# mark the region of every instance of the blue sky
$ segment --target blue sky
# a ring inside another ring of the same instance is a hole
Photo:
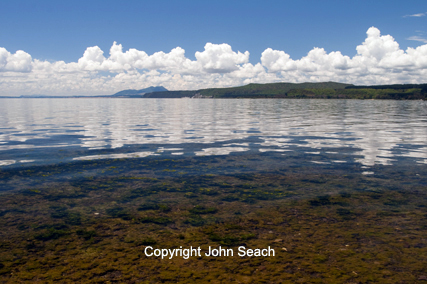
[[[43,86],[50,83],[41,77],[58,75],[77,71],[76,66],[57,67],[41,67],[40,62],[76,64],[88,48],[97,46],[107,61],[113,42],[120,44],[124,53],[132,48],[144,52],[149,56],[159,52],[167,54],[178,47],[185,51],[185,58],[192,67],[179,71],[176,65],[164,64],[138,65],[120,68],[105,64],[96,68],[90,64],[80,64],[81,77],[67,77],[69,81],[84,77],[88,84],[94,80],[108,81],[108,89],[137,88],[167,82],[168,89],[190,89],[205,87],[239,85],[251,82],[292,81],[316,81],[325,79],[318,74],[300,75],[314,68],[301,66],[303,60],[313,48],[321,48],[328,54],[335,51],[351,59],[358,54],[356,48],[364,42],[369,28],[374,27],[381,32],[379,37],[390,35],[404,53],[409,48],[416,48],[427,44],[427,3],[423,1],[306,1],[222,1],[62,1],[43,1],[15,0],[2,1],[0,23],[0,47],[8,52],[4,57],[11,61],[21,57],[21,67],[10,64],[2,69],[0,60],[0,82],[4,91],[0,95],[21,94],[24,89],[37,93],[56,94],[78,93],[90,89],[86,94],[101,94],[109,91],[91,86],[71,87],[64,82],[63,87]],[[387,83],[386,78],[372,78],[364,72],[358,77],[338,78],[342,81],[353,83]],[[276,53],[273,59],[261,61],[261,55],[268,49],[286,53]],[[394,80],[413,82],[421,79],[406,73]],[[24,66],[22,54],[15,54],[19,49],[31,56],[31,66]],[[195,53],[206,51],[206,43],[212,43],[211,50],[197,59]],[[172,84],[170,78],[176,75],[182,76],[180,83]],[[284,67],[286,56],[298,64]],[[20,85],[15,81],[25,75],[30,76]],[[196,69],[207,74],[198,78],[193,73]],[[135,71],[140,75],[131,75],[140,82],[135,84],[129,74]],[[112,81],[107,77],[113,78],[122,73],[121,80]],[[355,70],[354,60],[345,68]],[[257,64],[262,65],[267,75],[260,75],[261,69]],[[152,79],[141,82],[143,73]],[[235,73],[247,63],[245,72]],[[301,74],[290,75],[297,67]],[[28,82],[40,79],[37,86]],[[44,73],[32,74],[42,69]],[[199,63],[199,69],[192,65]],[[404,63],[406,70],[410,64]],[[249,67],[257,69],[249,72]],[[193,78],[182,79],[187,75]],[[156,71],[159,78],[155,81]],[[51,75],[46,75],[49,68]],[[170,74],[169,79],[163,74]],[[283,63],[280,68],[276,65]]]

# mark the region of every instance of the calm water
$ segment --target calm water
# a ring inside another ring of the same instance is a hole
[[[102,99],[2,99],[0,106],[0,166],[4,168],[26,165],[52,164],[77,160],[142,157],[158,155],[227,155],[231,153],[275,152],[285,156],[290,152],[305,154],[311,156],[327,154],[328,159],[313,159],[312,163],[327,164],[357,162],[363,167],[368,168],[376,164],[388,165],[397,164],[404,160],[419,164],[427,164],[427,101],[317,100],[206,100],[184,99]]]
[[[297,100],[121,99],[0,99],[0,242],[0,278],[12,283],[69,277],[79,282],[127,281],[131,279],[170,282],[190,278],[202,281],[201,267],[213,275],[231,275],[243,270],[242,275],[267,280],[290,283],[328,281],[332,283],[414,283],[424,278],[427,228],[427,102],[418,101]],[[154,243],[157,248],[209,245],[236,246],[241,244],[252,248],[275,247],[278,257],[271,261],[258,258],[224,258],[218,262],[213,259],[199,258],[185,262],[163,261],[142,256],[143,247]]]

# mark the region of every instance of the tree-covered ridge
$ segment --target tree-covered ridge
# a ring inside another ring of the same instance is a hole
[[[419,89],[417,88],[426,89],[427,91],[427,84],[395,84],[391,85],[384,85],[364,86],[359,86],[351,85],[346,87],[346,89],[367,89],[365,88],[372,89],[392,89],[396,90],[413,89]]]
[[[349,84],[345,84],[330,82],[326,82],[322,83],[301,83],[297,84],[291,83],[283,83],[261,84],[251,84],[239,87],[231,88],[207,89],[200,91],[201,95],[217,97],[229,97],[252,96],[254,95],[259,96],[282,96],[288,92],[292,90],[315,89],[323,89],[327,88],[334,89],[343,89],[348,86],[350,86]]]
[[[285,97],[290,98],[311,98],[334,99],[382,99],[405,100],[423,100],[427,99],[427,93],[421,89],[417,88],[409,89],[385,89],[363,88],[356,89],[345,89],[341,90],[331,89],[306,89],[298,90],[294,89],[287,93]]]
[[[191,97],[199,95],[202,97],[227,98],[240,98],[263,97],[281,97],[286,93],[294,89],[323,89],[327,88],[336,89],[343,89],[348,86],[352,86],[353,85],[333,82],[324,82],[320,83],[278,83],[258,84],[252,83],[244,86],[224,88],[213,88],[190,91],[175,91],[151,93],[144,96],[146,98],[172,98]]]
[[[396,99],[398,100],[407,99],[411,100],[416,99],[427,100],[427,84],[412,84],[390,85],[366,86],[356,86],[349,84],[330,82],[324,82],[322,83],[281,83],[259,84],[250,84],[238,87],[222,88],[214,88],[189,91],[174,91],[150,93],[144,95],[144,98],[180,98],[184,97],[205,98],[306,98],[339,99]]]

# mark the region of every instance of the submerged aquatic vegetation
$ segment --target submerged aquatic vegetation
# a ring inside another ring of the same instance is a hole
[[[219,209],[212,207],[206,207],[201,205],[197,205],[195,206],[189,210],[190,213],[198,215],[199,214],[213,214],[219,211],[217,210]]]
[[[114,166],[118,172],[111,175],[98,175],[61,181],[54,179],[31,187],[27,185],[21,190],[1,194],[0,221],[0,278],[2,282],[17,283],[40,281],[48,283],[67,281],[82,283],[122,282],[127,283],[161,282],[166,283],[198,283],[207,281],[254,283],[270,282],[277,283],[415,283],[425,275],[427,251],[427,210],[426,171],[424,167],[416,168],[422,175],[417,176],[404,171],[405,179],[395,175],[392,180],[388,168],[376,169],[384,175],[366,176],[356,172],[350,175],[334,169],[320,170],[316,167],[295,170],[292,166],[270,171],[252,171],[234,174],[215,169],[222,166],[220,160],[199,159],[193,163],[173,160],[149,160],[143,160],[152,170],[139,169],[131,163],[116,161],[97,162],[97,166],[104,169]],[[234,256],[177,258],[165,259],[145,256],[144,251],[147,246],[164,249],[199,247],[204,251],[221,246],[235,251]],[[276,256],[262,257],[236,256],[239,245],[251,249],[272,247]],[[215,174],[178,174],[185,165],[187,173],[194,171],[202,164]],[[233,157],[234,162],[239,163],[239,157]],[[163,171],[163,167],[177,171]]]

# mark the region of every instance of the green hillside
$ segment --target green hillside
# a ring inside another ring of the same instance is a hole
[[[285,97],[286,93],[294,89],[344,89],[344,88],[353,85],[333,82],[325,82],[321,83],[280,83],[258,84],[254,84],[254,83],[239,87],[221,88],[214,88],[189,91],[172,91],[151,93],[144,95],[144,98],[172,98],[191,97],[199,95],[202,97],[227,98],[251,98],[270,97],[274,98]]]
[[[228,98],[249,97],[257,96],[274,97],[281,97],[285,96],[288,92],[292,90],[307,89],[343,89],[348,86],[351,86],[348,84],[344,84],[332,82],[326,82],[322,83],[302,83],[298,84],[292,83],[281,83],[259,84],[251,84],[239,87],[229,88],[222,88],[208,89],[200,90],[200,94],[204,96],[208,96]]]
[[[355,86],[350,84],[346,84],[333,82],[324,82],[322,83],[280,83],[258,84],[250,84],[238,87],[222,88],[214,88],[189,91],[174,91],[150,93],[144,95],[144,98],[180,98],[184,97],[205,98],[308,98],[331,99],[389,99],[400,100],[404,99],[415,100],[427,100],[427,84],[411,84],[391,85],[369,86]]]

